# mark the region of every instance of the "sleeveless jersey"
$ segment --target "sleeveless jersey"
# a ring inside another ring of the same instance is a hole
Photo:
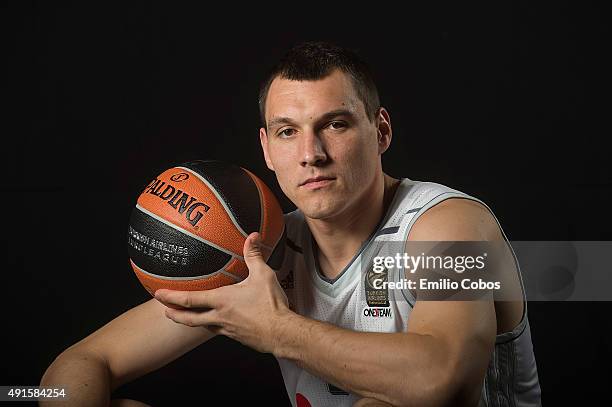
[[[313,240],[302,213],[298,210],[285,215],[287,238],[286,256],[277,276],[289,300],[290,306],[294,312],[309,318],[330,323],[339,327],[356,331],[396,333],[407,331],[407,325],[415,300],[410,290],[389,289],[387,306],[369,306],[361,264],[368,264],[374,256],[383,255],[384,241],[405,241],[415,221],[428,209],[446,199],[453,198],[464,198],[474,200],[482,204],[495,216],[487,205],[478,199],[459,191],[437,183],[417,181],[403,178],[386,213],[376,229],[341,273],[332,281],[323,276],[319,270],[313,252]],[[512,250],[516,264],[523,294],[523,313],[520,323],[511,331],[496,335],[494,350],[484,379],[479,406],[508,406],[523,407],[540,405],[540,388],[536,363],[533,351],[523,284],[515,254]],[[329,384],[299,367],[290,360],[278,358],[279,363],[289,398],[294,406],[351,406],[360,397]],[[398,270],[389,269],[388,281],[398,281],[403,277]],[[503,239],[508,240],[502,229]]]

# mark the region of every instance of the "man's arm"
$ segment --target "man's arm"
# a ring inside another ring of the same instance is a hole
[[[355,332],[293,314],[287,314],[279,325],[282,329],[275,354],[293,361],[313,374],[345,390],[396,405],[434,406],[449,405],[477,405],[484,376],[495,341],[496,321],[493,301],[417,301],[410,317],[407,333],[388,334]],[[502,238],[496,223],[486,208],[467,200],[450,199],[435,206],[420,217],[411,230],[409,240],[419,241],[497,240]]]
[[[465,404],[465,400],[476,401],[493,346],[495,321],[493,306],[490,302],[439,302],[418,302],[412,313],[408,333],[367,333],[351,331],[296,315],[286,320],[282,330],[283,334],[276,355],[293,361],[313,374],[345,390],[370,398],[374,398],[395,405],[435,406],[448,405],[458,406],[476,404]]]
[[[63,405],[53,400],[52,406],[67,405],[109,406],[111,392],[121,385],[159,368],[187,352],[212,337],[213,333],[203,327],[188,327],[169,320],[164,314],[165,306],[152,299],[124,313],[90,335],[67,349],[56,358],[46,371],[41,381],[41,386],[68,387],[69,397]]]
[[[256,350],[292,360],[313,374],[343,389],[365,397],[397,405],[440,406],[444,405],[471,406],[476,405],[495,340],[496,322],[493,301],[418,301],[411,313],[407,333],[369,333],[352,331],[303,317],[289,310],[286,297],[279,284],[274,271],[264,262],[259,245],[257,232],[246,238],[243,255],[249,269],[249,276],[240,283],[206,291],[185,291],[157,290],[156,298],[171,308],[166,309],[167,318],[189,326],[208,326],[216,333],[228,336]],[[421,215],[411,230],[409,241],[499,240],[502,236],[496,222],[486,208],[471,201],[460,199],[448,199]]]

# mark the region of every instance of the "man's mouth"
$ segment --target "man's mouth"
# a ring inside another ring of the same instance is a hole
[[[328,185],[335,180],[335,177],[323,176],[318,176],[316,177],[308,178],[300,184],[300,187],[303,187],[309,189],[317,189]]]

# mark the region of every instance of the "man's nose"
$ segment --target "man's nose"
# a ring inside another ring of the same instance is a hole
[[[303,133],[300,145],[301,149],[301,166],[314,166],[323,164],[327,159],[327,155],[325,151],[325,148],[319,135],[312,131],[307,131]]]

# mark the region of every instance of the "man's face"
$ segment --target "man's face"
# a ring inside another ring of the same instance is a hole
[[[266,117],[267,129],[260,129],[260,139],[268,167],[275,172],[280,186],[289,199],[308,217],[318,219],[329,218],[340,214],[371,190],[377,171],[381,171],[380,156],[389,143],[379,143],[378,117],[373,124],[367,117],[363,103],[359,99],[349,76],[336,69],[324,79],[313,81],[294,81],[276,77],[271,85],[266,100]]]

